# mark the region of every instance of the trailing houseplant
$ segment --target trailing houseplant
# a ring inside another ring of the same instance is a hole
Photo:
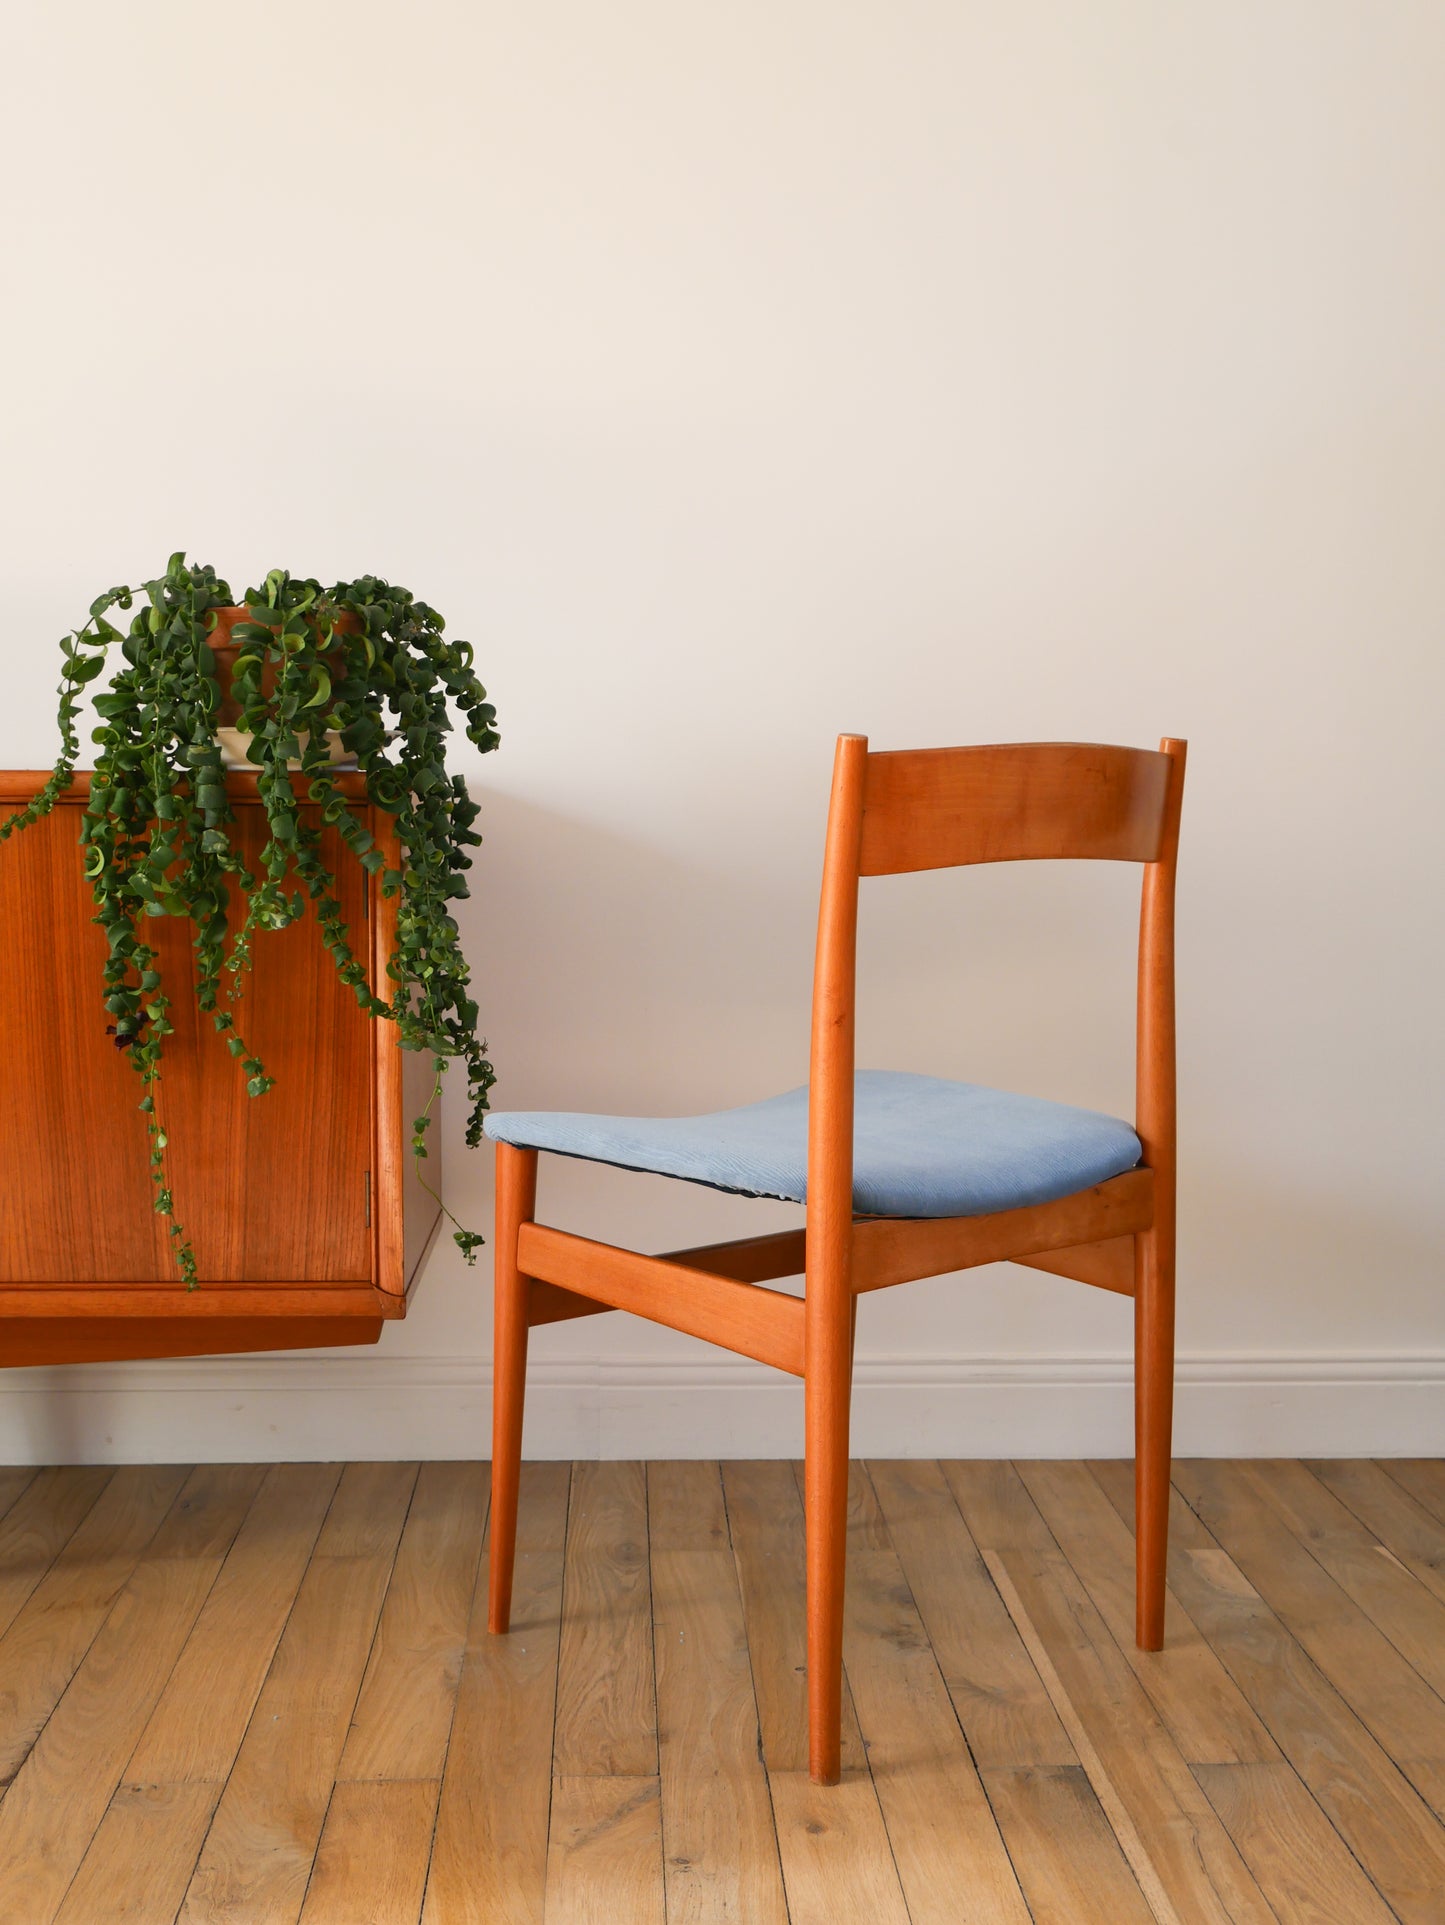
[[[450,904],[464,895],[478,808],[443,759],[454,703],[470,740],[482,752],[498,746],[495,712],[473,671],[471,645],[445,638],[442,616],[403,589],[371,576],[325,588],[276,569],[237,606],[224,579],[175,553],[162,577],[98,596],[85,623],[62,640],[58,762],[39,794],[0,826],[0,841],[48,813],[73,777],[80,754],[79,722],[89,687],[120,654],[107,688],[95,696],[94,767],[81,833],[85,870],[110,951],[102,973],[109,1032],[140,1075],[157,1212],[166,1217],[176,1261],[189,1287],[198,1281],[197,1257],[177,1215],[169,1175],[160,1077],[172,1003],[146,923],[156,916],[188,917],[194,928],[196,996],[238,1061],[251,1097],[266,1095],[274,1081],[245,1038],[238,1005],[256,939],[313,913],[334,966],[369,1016],[396,1024],[400,1047],[432,1055],[433,1095],[413,1124],[412,1149],[419,1161],[449,1060],[464,1064],[470,1105],[467,1142],[477,1143],[494,1073],[477,1030],[478,1013]],[[325,826],[397,904],[387,995],[377,994],[353,946],[321,844]],[[239,854],[219,730],[226,713],[238,719],[266,818],[267,838],[252,867]],[[337,780],[338,741],[364,777],[367,802],[392,818],[401,866],[391,867]],[[470,1263],[481,1238],[452,1219],[455,1239]],[[125,633],[109,617],[134,609]]]

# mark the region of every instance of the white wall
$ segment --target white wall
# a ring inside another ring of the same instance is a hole
[[[1018,738],[1192,739],[1181,880],[1182,1111],[1181,1449],[1204,1452],[1445,1449],[1442,1217],[1441,609],[1445,580],[1445,11],[1434,1],[875,0],[653,0],[116,6],[58,0],[8,15],[0,128],[5,190],[2,764],[37,765],[50,754],[54,639],[109,582],[151,572],[180,544],[243,584],[276,563],[328,577],[376,569],[426,594],[477,647],[505,744],[476,774],[489,831],[467,924],[504,1104],[691,1111],[747,1100],[803,1079],[811,939],[832,736],[861,728],[881,747]],[[872,884],[865,900],[863,1061],[989,1080],[1128,1111],[1135,874],[1040,866]],[[447,1250],[375,1353],[14,1374],[0,1397],[0,1447],[17,1457],[484,1451],[490,1292]],[[1128,1450],[1127,1303],[1003,1266],[869,1299],[860,1314],[859,1445],[963,1453]],[[533,1452],[793,1451],[802,1433],[797,1389],[672,1334],[614,1316],[536,1337]],[[556,1221],[652,1247],[789,1220],[788,1210],[567,1164],[546,1173],[542,1205]],[[448,1191],[459,1214],[486,1219],[489,1159],[462,1148],[454,1101]]]

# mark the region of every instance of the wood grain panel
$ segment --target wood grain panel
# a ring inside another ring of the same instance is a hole
[[[1105,745],[1042,743],[869,753],[866,760],[860,874],[866,876],[1016,859],[1087,858],[1153,861],[1158,854],[1169,776],[1167,754]]]
[[[117,1294],[128,1295],[135,1314],[109,1317],[93,1314],[96,1293],[52,1292],[45,1298],[44,1309],[53,1310],[58,1295],[75,1303],[73,1314],[63,1317],[4,1314],[6,1293],[0,1290],[0,1368],[7,1367],[242,1353],[284,1348],[307,1348],[376,1343],[384,1318],[369,1314],[373,1292],[355,1292],[362,1313],[337,1316],[154,1316],[146,1314],[157,1285]]]
[[[147,925],[173,1003],[159,1111],[169,1133],[177,1211],[195,1243],[203,1280],[338,1281],[368,1279],[372,1264],[365,1222],[364,1173],[371,1161],[369,1107],[357,1098],[372,1080],[369,1023],[333,970],[311,917],[257,939],[255,964],[236,1012],[238,1025],[278,1082],[269,1097],[251,1100],[225,1044],[195,1005],[190,924],[158,917]],[[0,849],[0,915],[46,932],[46,968],[34,970],[14,944],[0,956],[0,1052],[7,1064],[7,1103],[0,1121],[0,1280],[56,1283],[174,1281],[165,1225],[153,1212],[138,1079],[106,1035],[100,972],[106,951],[78,850],[79,810],[66,804]],[[364,928],[368,881],[327,830],[322,853],[334,866],[343,916],[357,931]],[[236,844],[253,866],[266,834],[261,807],[237,801]]]
[[[1100,1241],[1066,1248],[1015,1256],[1011,1260],[1028,1267],[1062,1276],[1119,1294],[1133,1296],[1135,1289],[1135,1241],[1133,1236],[1117,1236]]]
[[[858,1220],[854,1228],[854,1289],[863,1292],[1054,1248],[1064,1249],[1122,1236],[1148,1226],[1153,1217],[1154,1175],[1149,1169],[1135,1169],[1089,1189],[1049,1203],[975,1217],[922,1219],[883,1218]]]
[[[708,1272],[689,1270],[662,1260],[582,1238],[527,1221],[518,1230],[518,1261],[525,1273],[695,1335],[724,1343],[728,1348],[801,1376],[802,1370],[803,1300],[756,1285],[742,1284]]]

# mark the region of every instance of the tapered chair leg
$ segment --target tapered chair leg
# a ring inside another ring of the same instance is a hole
[[[1135,1367],[1136,1643],[1144,1650],[1159,1650],[1163,1646],[1171,1466],[1174,1365],[1175,1285],[1173,1251],[1152,1230],[1136,1236]]]
[[[843,1612],[845,1583],[849,1434],[853,1336],[851,1302],[828,1330],[810,1335],[805,1386],[806,1430],[805,1495],[807,1586],[807,1663],[810,1775],[815,1783],[834,1785],[840,1777]]]
[[[489,1537],[489,1631],[500,1634],[509,1628],[515,1547],[527,1351],[527,1280],[517,1267],[518,1229],[535,1215],[538,1152],[499,1142],[496,1147],[496,1197],[494,1274],[493,1435]]]

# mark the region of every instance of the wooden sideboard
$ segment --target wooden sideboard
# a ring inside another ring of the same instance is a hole
[[[49,816],[0,845],[0,1366],[376,1342],[384,1320],[405,1315],[407,1293],[438,1226],[440,1209],[417,1180],[409,1148],[410,1122],[430,1092],[430,1059],[398,1049],[394,1026],[367,1017],[337,976],[310,915],[287,930],[259,935],[235,1018],[277,1084],[265,1097],[249,1098],[240,1068],[195,1002],[190,923],[153,918],[145,934],[159,949],[176,1033],[166,1041],[160,1101],[177,1214],[196,1248],[201,1284],[187,1292],[174,1265],[164,1218],[154,1214],[140,1080],[107,1033],[100,972],[106,955],[77,841],[89,780],[81,775]],[[393,907],[328,830],[327,852],[357,954],[367,955],[377,993],[386,993]],[[228,776],[241,845],[255,857],[266,834],[254,776]],[[24,805],[44,783],[43,772],[0,773],[0,811]],[[429,1132],[428,1181],[440,1189],[439,1128]],[[391,818],[373,809],[367,824],[386,851]],[[341,777],[355,806],[366,807],[361,777]]]

